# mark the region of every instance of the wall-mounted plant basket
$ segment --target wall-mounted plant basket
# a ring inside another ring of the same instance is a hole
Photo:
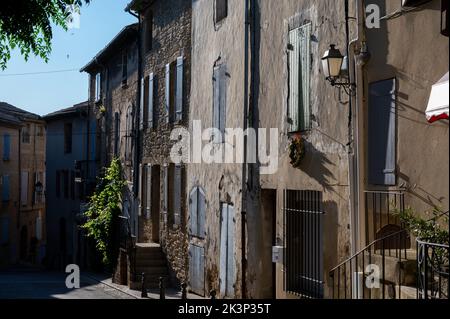
[[[305,142],[301,134],[296,134],[291,137],[291,141],[289,147],[289,156],[291,160],[291,165],[295,168],[300,168],[300,166],[306,154]]]

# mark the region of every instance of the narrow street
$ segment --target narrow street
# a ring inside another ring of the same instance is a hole
[[[36,270],[24,269],[11,269],[6,271],[0,271],[0,299],[133,299],[133,297],[118,290],[97,282],[81,274],[81,285],[80,289],[68,289],[65,284],[66,274],[62,272],[48,272]]]

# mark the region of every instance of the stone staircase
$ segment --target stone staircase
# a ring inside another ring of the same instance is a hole
[[[167,288],[169,281],[169,274],[166,257],[162,250],[161,246],[158,244],[144,244],[136,244],[135,263],[134,267],[130,267],[130,289],[137,290],[142,290],[142,274],[145,273],[145,281],[147,289],[155,289],[159,288],[159,281],[162,276],[164,279],[164,284]]]

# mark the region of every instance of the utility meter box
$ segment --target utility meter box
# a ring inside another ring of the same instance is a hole
[[[273,247],[272,248],[272,262],[274,263],[281,264],[283,263],[284,253],[284,247],[282,246],[275,246]]]

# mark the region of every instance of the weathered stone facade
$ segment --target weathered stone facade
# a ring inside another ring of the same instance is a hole
[[[141,32],[143,80],[148,81],[149,75],[153,73],[153,114],[148,114],[148,110],[140,113],[145,116],[141,138],[141,159],[142,167],[151,166],[154,183],[159,183],[159,197],[157,188],[153,187],[152,196],[154,201],[159,201],[159,204],[153,204],[152,211],[148,216],[141,214],[139,224],[140,231],[139,242],[159,242],[166,254],[171,274],[171,282],[175,284],[187,281],[187,212],[185,172],[183,172],[181,182],[181,222],[178,226],[174,224],[171,208],[164,210],[164,195],[166,191],[164,181],[164,167],[171,163],[170,154],[171,149],[175,142],[170,140],[170,136],[173,129],[187,126],[189,113],[190,97],[191,62],[191,1],[177,0],[171,1],[137,2],[135,8],[141,15]],[[181,56],[183,60],[183,112],[181,122],[174,123],[173,119],[167,120],[166,82],[167,78],[166,65],[176,63]],[[145,98],[141,99],[144,103],[144,109],[148,104],[148,96],[144,94]],[[173,185],[168,185],[168,193],[173,195]],[[153,120],[152,128],[148,124],[150,115]],[[144,90],[148,90],[148,82],[143,86]],[[143,199],[140,195],[141,206],[144,206]],[[169,201],[174,200],[172,196],[167,195]]]

